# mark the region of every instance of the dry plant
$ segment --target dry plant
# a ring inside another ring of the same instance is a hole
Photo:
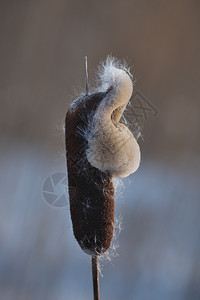
[[[126,177],[138,169],[140,161],[140,151],[138,143],[131,132],[124,124],[120,123],[120,119],[131,97],[133,89],[133,85],[132,76],[128,67],[112,57],[108,57],[106,61],[102,63],[99,68],[98,76],[100,83],[98,88],[91,95],[88,90],[87,59],[85,61],[86,94],[73,101],[66,115],[65,129],[66,139],[66,148],[70,205],[70,209],[74,235],[83,251],[92,256],[92,267],[94,299],[99,300],[99,280],[98,257],[103,255],[109,249],[113,235],[114,229],[114,192],[113,177]]]

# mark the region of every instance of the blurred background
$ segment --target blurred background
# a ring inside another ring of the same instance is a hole
[[[108,54],[127,59],[137,80],[136,88],[157,111],[156,116],[150,110],[146,119],[142,113],[143,123],[142,138],[138,138],[142,153],[142,162],[139,170],[121,183],[116,192],[116,217],[122,219],[122,231],[114,243],[114,249],[118,245],[118,257],[103,259],[101,265],[103,276],[100,280],[101,299],[154,300],[200,300],[200,183],[200,141],[199,137],[200,123],[200,91],[199,87],[200,69],[200,2],[196,0],[154,1],[145,0],[119,1],[42,0],[38,1],[12,0],[1,0],[0,5],[0,104],[0,131],[1,135],[0,162],[1,205],[0,214],[0,300],[38,300],[42,299],[55,300],[85,300],[92,299],[92,288],[90,258],[82,252],[73,236],[68,201],[59,207],[44,198],[43,186],[51,174],[66,173],[63,126],[65,114],[71,102],[84,87],[84,56],[88,55],[89,80],[91,87],[99,61],[104,60]],[[62,193],[63,185],[56,184],[56,193]]]

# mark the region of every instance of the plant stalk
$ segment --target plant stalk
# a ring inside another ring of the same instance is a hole
[[[98,262],[98,256],[92,256],[91,263],[92,261],[92,268],[93,286],[93,290],[94,300],[98,300],[100,299],[99,292],[99,279]],[[86,97],[88,94],[88,69],[87,60],[87,56],[85,56],[85,83]]]
[[[99,292],[99,279],[98,262],[98,256],[92,256],[92,270],[93,284],[93,288],[94,300],[98,300],[100,299]]]
[[[88,69],[87,60],[87,56],[85,56],[85,83],[86,97],[88,94]]]

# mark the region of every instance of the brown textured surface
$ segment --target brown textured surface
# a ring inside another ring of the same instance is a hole
[[[73,226],[74,235],[82,249],[88,254],[99,255],[104,253],[109,248],[113,234],[114,218],[114,190],[112,178],[108,173],[103,173],[91,166],[86,157],[87,142],[84,137],[79,133],[87,128],[88,122],[88,115],[91,119],[96,109],[96,108],[105,95],[105,93],[97,93],[92,95],[83,97],[78,106],[75,112],[71,111],[67,112],[65,125],[67,160],[68,176],[68,180],[70,200],[70,209]]]

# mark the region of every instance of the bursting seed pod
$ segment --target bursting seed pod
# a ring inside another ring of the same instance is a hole
[[[80,97],[72,103],[66,115],[65,129],[66,139],[68,178],[70,202],[70,209],[74,234],[81,248],[87,253],[93,256],[97,256],[105,253],[108,249],[112,240],[114,225],[114,194],[113,177],[125,177],[136,171],[139,166],[140,160],[140,150],[137,142],[130,130],[123,124],[120,123],[120,119],[132,94],[133,86],[129,70],[123,66],[115,59],[109,57],[101,66],[99,71],[100,85],[99,89],[94,93]]]

